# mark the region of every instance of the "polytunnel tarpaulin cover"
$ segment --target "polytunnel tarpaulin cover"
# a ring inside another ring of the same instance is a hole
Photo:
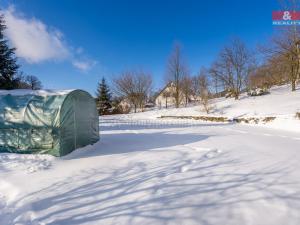
[[[0,152],[33,153],[46,153],[58,156],[67,154],[77,148],[94,143],[99,140],[99,121],[94,99],[87,92],[79,90],[61,91],[49,91],[43,90],[39,91],[19,90],[11,91],[0,91]]]

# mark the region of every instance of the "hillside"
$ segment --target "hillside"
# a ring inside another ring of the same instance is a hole
[[[265,125],[270,127],[296,131],[300,131],[300,120],[295,118],[296,112],[300,112],[300,87],[295,92],[291,92],[289,84],[283,86],[277,86],[270,89],[270,94],[255,97],[251,97],[244,93],[241,95],[239,100],[235,100],[231,98],[227,98],[223,97],[211,100],[212,111],[207,116],[219,116],[231,118],[244,118],[255,117],[259,118],[268,117],[277,117],[274,121]],[[184,108],[157,109],[145,112],[134,114],[124,115],[125,118],[154,119],[163,116],[198,116],[207,115],[202,109],[201,105],[195,105]]]

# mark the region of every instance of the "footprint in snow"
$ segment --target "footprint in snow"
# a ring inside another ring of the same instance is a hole
[[[208,158],[212,158],[216,156],[223,151],[219,149],[200,148],[193,147],[187,146],[190,148],[197,151],[207,151],[207,152],[204,156],[204,157]],[[189,165],[186,165],[179,168],[179,172],[183,173],[188,171],[192,168],[192,164],[194,164],[198,162],[198,160],[196,159],[192,160],[187,161]],[[199,160],[201,160],[202,156]]]
[[[191,168],[188,166],[182,166],[180,169],[181,174],[182,173],[186,172]]]
[[[209,151],[206,155],[205,153],[205,157],[208,158],[212,158],[216,156],[218,154],[222,152],[222,151],[218,149],[216,149]]]
[[[163,195],[164,192],[162,192],[164,191],[159,188],[158,188],[154,190],[154,194],[158,195],[160,195],[158,196]]]
[[[198,161],[196,160],[189,160],[188,163],[190,165],[187,165],[180,167],[179,172],[182,173],[189,171],[191,168],[190,164],[191,165],[194,164]]]
[[[217,153],[221,153],[223,151],[219,149],[217,149],[213,150]]]

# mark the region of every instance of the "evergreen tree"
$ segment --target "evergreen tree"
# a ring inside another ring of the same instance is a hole
[[[112,106],[111,103],[111,97],[109,88],[107,84],[106,83],[105,78],[102,78],[101,83],[99,82],[96,95],[97,95],[96,102],[97,100],[97,108],[100,115],[104,115],[109,113],[109,108],[110,110]]]
[[[0,89],[11,89],[18,88],[19,80],[17,77],[17,71],[19,67],[16,62],[15,52],[15,48],[10,48],[7,41],[4,36],[4,31],[6,27],[4,23],[4,19],[2,15],[0,15]]]

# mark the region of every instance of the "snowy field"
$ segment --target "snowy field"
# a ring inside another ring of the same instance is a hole
[[[101,131],[101,141],[95,144],[76,151],[62,158],[56,158],[44,155],[30,155],[0,154],[0,225],[17,224],[35,225],[50,224],[69,225],[80,224],[185,224],[222,225],[227,224],[284,225],[293,225],[300,224],[300,133],[278,130],[256,126],[249,126],[238,124],[206,123],[178,120],[147,120],[121,119],[117,115],[102,118],[100,125]]]

